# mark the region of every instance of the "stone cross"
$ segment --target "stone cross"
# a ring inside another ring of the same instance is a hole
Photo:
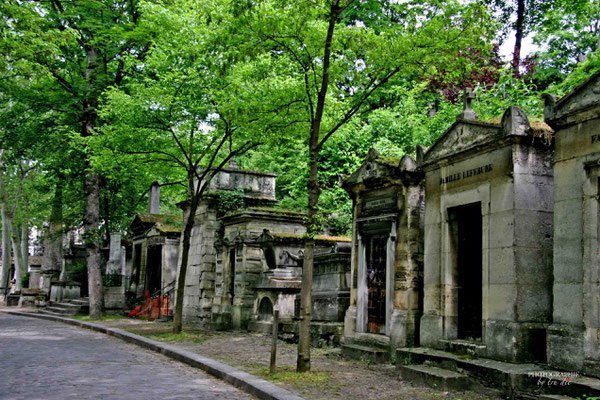
[[[475,97],[472,88],[467,88],[463,96],[463,113],[459,114],[458,119],[467,120],[478,120],[478,115],[473,111],[472,106],[472,101]]]

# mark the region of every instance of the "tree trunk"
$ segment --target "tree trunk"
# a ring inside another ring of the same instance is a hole
[[[27,223],[23,223],[21,226],[21,254],[22,258],[26,271],[28,271],[29,261],[29,229]]]
[[[12,261],[11,252],[12,254],[11,237],[11,230],[12,232],[11,222],[3,205],[0,209],[2,222],[2,266],[0,286],[0,293],[5,294],[8,292],[9,287],[10,273]]]
[[[102,316],[103,304],[103,292],[99,245],[99,239],[100,233],[99,229],[100,195],[99,177],[93,170],[88,158],[86,162],[86,175],[84,181],[85,202],[84,229],[88,276],[89,306],[89,316],[96,320]],[[86,90],[86,98],[83,103],[82,128],[82,137],[91,136],[95,128],[97,116],[97,95],[95,91],[97,60],[97,52],[93,45],[85,45],[87,59],[85,72]]]
[[[173,333],[177,334],[181,332],[182,328],[183,296],[184,297],[185,284],[191,239],[191,234],[193,227],[199,199],[192,198],[190,205],[189,213],[186,219],[183,235],[182,255],[178,273],[174,315],[173,326]],[[190,187],[193,188],[193,182],[192,182]]]
[[[102,316],[103,302],[103,292],[99,246],[99,187],[98,176],[92,172],[88,172],[84,181],[84,187],[86,202],[84,221],[85,240],[87,261],[89,302],[89,314],[92,319],[97,319]]]
[[[525,3],[525,0],[517,0],[517,17],[515,27],[516,34],[515,35],[515,44],[513,54],[512,66],[513,72],[513,76],[518,77],[520,74],[519,70],[520,64],[520,56],[523,36],[524,34]]]
[[[21,281],[27,270],[23,263],[23,259],[21,251],[21,229],[20,225],[12,225],[12,229],[11,242],[13,250],[14,257],[15,271],[15,290],[21,290],[22,288]]]
[[[334,1],[331,5],[327,34],[325,41],[323,61],[323,72],[320,89],[317,95],[317,103],[314,118],[311,124],[309,147],[309,177],[307,185],[308,195],[308,214],[306,224],[307,238],[305,242],[305,251],[303,265],[301,293],[301,302],[297,362],[297,372],[309,372],[311,367],[310,358],[310,346],[311,342],[310,333],[312,298],[312,285],[315,239],[320,230],[320,224],[318,220],[318,205],[320,193],[318,178],[318,160],[320,149],[319,140],[321,124],[325,107],[325,103],[329,82],[329,69],[333,36],[340,10],[338,1]]]
[[[305,242],[305,248],[302,275],[301,298],[297,363],[297,372],[303,372],[310,371],[311,366],[310,355],[310,349],[311,341],[310,330],[312,299],[312,285],[315,243],[315,237],[318,233],[319,229],[319,225],[317,216],[318,212],[318,204],[320,193],[320,189],[318,183],[318,158],[319,152],[317,148],[310,149],[310,170],[309,179],[307,187],[308,191],[308,207],[307,230],[308,237]]]
[[[62,251],[62,237],[63,233],[62,220],[62,208],[63,196],[62,183],[60,180],[56,185],[49,222],[49,225],[44,238],[44,249],[43,270],[50,271],[60,272],[62,269],[63,256]]]

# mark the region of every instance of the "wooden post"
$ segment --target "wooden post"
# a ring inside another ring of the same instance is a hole
[[[276,307],[273,312],[272,340],[271,354],[270,363],[270,373],[273,374],[275,373],[276,367],[277,343],[278,335],[279,310]]]

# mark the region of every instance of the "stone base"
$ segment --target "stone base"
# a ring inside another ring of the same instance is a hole
[[[347,310],[344,319],[344,336],[350,336],[354,334],[356,330],[356,307],[354,306],[350,306]]]
[[[9,294],[5,296],[6,306],[18,306],[19,304],[20,299],[20,295],[10,294]]]
[[[211,320],[210,324],[211,330],[222,331],[227,330],[231,330],[233,326],[232,323],[232,317],[230,312],[213,312],[211,315]]]
[[[116,287],[104,287],[104,306],[105,310],[125,310],[127,307],[126,303],[125,288],[121,286]]]
[[[516,363],[539,362],[546,362],[546,342],[547,324],[539,323],[515,322],[492,320],[488,320],[485,324],[485,337],[483,343],[486,347],[486,357],[498,360]]]
[[[421,317],[420,326],[420,332],[419,337],[421,346],[443,349],[443,345],[440,344],[440,340],[445,339],[443,335],[443,317],[438,315],[430,314],[425,314]]]
[[[233,329],[240,330],[244,330],[248,329],[248,323],[252,320],[253,316],[253,311],[252,307],[245,307],[237,305],[233,305],[231,315],[232,321],[232,325]]]
[[[517,364],[487,359],[475,359],[437,350],[422,348],[405,348],[396,350],[397,364],[399,370],[406,365],[424,365],[461,373],[467,376],[474,381],[486,386],[495,388],[500,390],[506,398],[523,398],[540,399],[545,398],[560,399],[591,398],[595,396],[600,396],[600,380],[574,374],[570,376],[570,383],[566,385],[562,384],[565,378],[547,378],[540,378],[537,374],[543,374],[555,373],[560,376],[564,371],[551,371],[546,365],[530,364]],[[542,394],[555,397],[541,397]],[[485,393],[490,393],[488,388]]]
[[[265,321],[253,320],[248,322],[248,331],[267,334],[272,334],[273,324],[271,321]]]
[[[330,292],[321,291],[319,292],[313,292],[312,301],[312,318],[321,321],[340,322],[344,321],[345,313],[348,308],[350,300],[350,296],[349,291],[328,291]]]
[[[473,343],[485,346],[484,352],[478,350],[477,355],[497,360],[516,363],[541,362],[546,362],[546,334],[547,324],[538,323],[515,322],[496,320],[486,320],[485,324],[484,337],[482,341]],[[445,337],[442,329],[445,317],[427,314],[421,318],[420,327],[420,342],[422,346],[447,351],[454,349],[448,347],[448,343],[459,343],[467,341],[457,341],[455,337]],[[449,323],[453,323],[456,318],[447,318]]]
[[[50,290],[50,300],[56,302],[60,302],[66,300],[79,299],[81,296],[81,284],[77,282],[67,281],[60,281],[56,282],[52,282]]]
[[[392,314],[389,331],[392,346],[392,350],[399,347],[415,347],[419,346],[419,326],[421,315],[421,313],[417,311],[399,310],[394,310]]]
[[[584,356],[583,352],[584,346],[584,332],[583,328],[574,327],[570,325],[562,324],[551,324],[547,330],[547,362],[550,367],[573,371],[581,371],[584,366]]]
[[[311,346],[319,348],[327,346],[337,346],[341,343],[344,327],[342,323],[337,323],[314,321],[310,325],[311,342]],[[280,325],[279,329],[280,333],[280,337],[289,342],[297,343],[298,339],[298,322],[287,322],[283,321]],[[268,326],[271,326],[270,321]]]
[[[18,307],[42,307],[46,305],[46,296],[44,292],[40,289],[22,289],[18,302]]]
[[[361,333],[355,333],[352,335],[343,337],[342,344],[342,354],[348,358],[377,363],[383,363],[388,361],[391,357],[390,338],[384,335]]]

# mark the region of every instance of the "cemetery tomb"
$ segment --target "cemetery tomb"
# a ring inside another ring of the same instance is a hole
[[[556,368],[580,371],[600,378],[600,248],[599,244],[600,214],[599,200],[600,196],[600,72],[598,72],[557,102],[551,95],[546,95],[545,121],[556,130],[556,150],[554,168],[555,183],[554,210],[554,253],[553,322],[548,331],[548,364]]]
[[[470,96],[465,97],[465,110],[443,136],[427,150],[421,149],[418,156],[419,167],[425,173],[424,276],[423,316],[420,322],[420,345],[443,350],[473,352],[477,355],[512,362],[545,361],[546,328],[552,321],[553,143],[551,129],[542,122],[531,124],[524,112],[517,107],[509,107],[499,123],[480,122],[470,107]]]

